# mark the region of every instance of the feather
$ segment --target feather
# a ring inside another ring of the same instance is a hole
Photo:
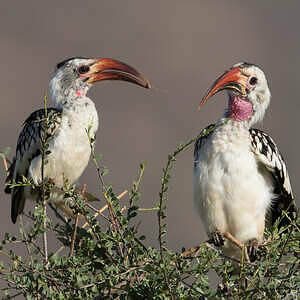
[[[13,223],[15,223],[18,215],[22,212],[25,204],[24,186],[9,187],[9,184],[22,182],[22,178],[23,176],[27,177],[31,161],[42,152],[41,146],[41,139],[44,133],[44,122],[46,117],[44,108],[32,113],[26,120],[23,125],[23,128],[18,139],[16,151],[16,155],[8,171],[5,190],[6,193],[11,193],[12,202],[11,207],[11,216]],[[46,132],[48,138],[54,135],[60,124],[61,118],[61,112],[54,108],[47,109],[47,114],[49,122]]]
[[[289,224],[289,219],[283,216],[282,210],[287,212],[288,216],[294,220],[293,213],[297,211],[295,204],[287,168],[282,155],[272,138],[264,132],[258,129],[249,129],[250,134],[251,144],[251,149],[255,156],[260,168],[263,169],[269,173],[273,179],[274,193],[275,197],[272,202],[270,209],[268,213],[267,220],[270,221],[270,225],[274,224],[279,217],[281,219],[279,227]]]
[[[251,145],[251,150],[254,154],[260,170],[270,175],[273,182],[273,193],[275,196],[269,209],[266,218],[267,225],[273,225],[279,217],[280,219],[279,227],[286,225],[290,222],[289,219],[294,220],[294,212],[297,212],[295,204],[287,168],[282,155],[272,138],[261,130],[252,128],[249,130]],[[198,167],[198,157],[200,152],[200,148],[204,145],[206,141],[211,135],[213,131],[207,135],[200,138],[195,142],[194,153],[194,167]],[[201,131],[204,132],[210,130],[215,126],[215,124],[211,124]],[[283,217],[283,211],[287,211],[288,217]]]

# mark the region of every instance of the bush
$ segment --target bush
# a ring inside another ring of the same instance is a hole
[[[46,177],[41,184],[41,200],[37,204],[34,212],[24,216],[27,222],[20,221],[20,234],[16,237],[6,233],[0,247],[0,254],[8,262],[0,261],[1,280],[6,283],[3,299],[11,299],[21,294],[28,299],[228,299],[295,299],[299,290],[299,218],[279,232],[275,226],[266,233],[266,241],[261,247],[259,259],[252,264],[244,258],[240,264],[240,272],[236,275],[232,274],[234,259],[223,256],[221,251],[206,242],[194,248],[177,253],[165,248],[167,194],[170,171],[176,160],[177,155],[192,145],[195,139],[179,147],[169,156],[162,178],[157,207],[152,208],[152,213],[157,213],[159,248],[146,247],[143,243],[145,236],[139,232],[135,221],[138,214],[142,213],[139,203],[140,196],[139,187],[145,167],[141,163],[138,177],[131,190],[127,206],[122,206],[120,202],[121,194],[118,198],[110,185],[105,184],[103,177],[105,171],[101,169],[94,153],[94,142],[87,129],[92,151],[92,156],[102,188],[101,198],[106,201],[106,205],[99,210],[86,201],[86,190],[79,191],[65,181],[64,189],[65,197],[72,200],[70,205],[74,215],[74,219],[66,220],[54,208],[57,218],[50,219],[47,214],[46,202],[53,184]],[[50,234],[54,235],[59,245],[58,250],[48,254],[47,238]],[[212,288],[208,273],[212,270],[218,274],[221,282],[217,288]],[[23,246],[25,255],[19,257],[13,250],[16,244]],[[87,221],[82,227],[78,225],[79,214]],[[47,142],[45,138],[43,150],[46,164]],[[33,184],[24,177],[24,182],[15,184]],[[210,133],[204,131],[202,135]]]

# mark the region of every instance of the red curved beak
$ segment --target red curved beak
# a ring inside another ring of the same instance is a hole
[[[90,70],[88,74],[89,76],[88,82],[91,83],[104,80],[119,80],[131,82],[135,84],[139,85],[145,88],[151,88],[150,82],[142,75],[136,70],[130,66],[120,61],[114,59],[108,58],[102,58],[95,60],[97,61],[90,66]]]
[[[213,85],[202,99],[202,100],[198,107],[199,111],[203,105],[207,102],[207,100],[220,91],[227,89],[236,91],[241,94],[241,95],[246,96],[246,91],[248,76],[242,73],[239,67],[235,67],[226,72],[217,79]]]

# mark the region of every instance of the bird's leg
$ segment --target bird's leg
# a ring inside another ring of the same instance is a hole
[[[233,296],[233,288],[229,286],[228,282],[225,282],[223,279],[223,282],[218,285],[217,290],[223,297],[232,298]]]
[[[210,237],[209,242],[210,243],[216,246],[216,247],[220,247],[223,246],[225,241],[223,236],[221,232],[219,231],[221,230],[216,229],[216,230],[210,233],[209,236]]]
[[[246,243],[247,251],[250,261],[251,262],[255,261],[257,257],[258,252],[259,244],[258,240],[256,238],[252,238],[254,239],[251,239]]]

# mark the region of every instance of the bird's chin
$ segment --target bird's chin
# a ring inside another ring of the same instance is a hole
[[[81,98],[86,96],[86,90],[84,89],[80,89],[82,90],[77,90],[75,93],[77,97]]]

